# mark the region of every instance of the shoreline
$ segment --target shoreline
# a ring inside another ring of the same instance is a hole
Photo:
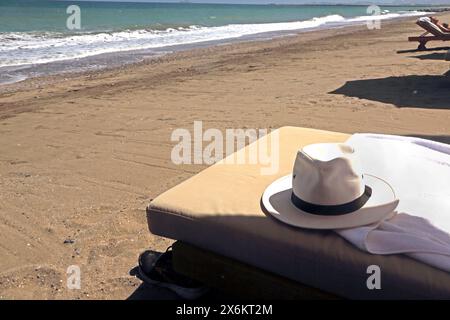
[[[365,27],[359,25],[346,26],[319,30],[304,31],[300,32],[296,31],[296,34],[284,35],[266,39],[250,39],[241,41],[230,39],[230,42],[218,43],[210,45],[209,43],[191,44],[192,48],[183,49],[171,52],[154,57],[144,59],[141,61],[133,62],[115,66],[92,70],[68,72],[61,74],[52,74],[35,77],[31,77],[14,83],[0,84],[0,94],[14,92],[21,90],[27,90],[31,87],[35,86],[36,81],[47,85],[64,80],[75,79],[79,77],[92,77],[105,75],[122,70],[132,70],[141,66],[150,64],[159,63],[198,54],[202,55],[205,50],[213,53],[224,48],[227,49],[238,46],[246,46],[250,47],[254,44],[264,46],[269,46],[281,40],[303,36],[305,41],[309,41],[311,37],[315,39],[333,35],[336,30],[342,31],[345,33],[351,33]],[[394,21],[386,21],[388,24]],[[410,17],[403,19],[411,19]],[[316,37],[320,34],[321,37]]]
[[[21,82],[35,78],[43,78],[57,76],[69,76],[73,74],[79,74],[114,69],[129,65],[133,65],[168,54],[208,47],[259,41],[270,41],[285,37],[297,36],[303,34],[313,32],[322,32],[335,29],[360,27],[365,26],[368,20],[357,20],[362,17],[356,16],[357,17],[347,18],[344,21],[321,24],[315,27],[308,27],[290,30],[281,30],[262,32],[217,40],[212,40],[150,48],[123,50],[89,55],[84,57],[76,58],[70,58],[42,63],[5,66],[0,68],[2,72],[8,75],[11,79],[0,82],[0,94],[2,91],[2,87]],[[389,23],[419,17],[420,15],[405,16],[403,16],[381,19],[380,23]],[[306,20],[304,21],[297,21],[291,23],[304,23],[313,20]],[[411,10],[411,13],[423,11]],[[26,69],[28,74],[23,74]],[[112,62],[112,66],[106,65]],[[290,23],[292,22],[278,22],[281,23]],[[331,16],[319,17],[326,18]]]
[[[450,143],[450,85],[445,74],[450,68],[449,62],[443,59],[450,43],[442,42],[430,43],[431,51],[415,52],[416,44],[407,41],[408,36],[419,35],[422,31],[411,18],[403,21],[383,22],[381,30],[368,30],[362,27],[314,32],[273,40],[223,45],[175,53],[153,60],[111,70],[78,75],[28,80],[9,86],[9,90],[0,92],[0,132],[2,147],[0,162],[0,243],[0,298],[29,299],[175,299],[168,290],[143,287],[133,273],[139,253],[147,249],[163,252],[173,241],[150,234],[147,227],[145,209],[151,199],[194,175],[208,165],[175,165],[170,158],[172,148],[171,133],[178,128],[192,129],[193,121],[202,120],[204,129],[215,128],[223,132],[228,128],[277,128],[283,126],[296,126],[348,133],[367,132],[416,136]],[[82,290],[68,290],[65,286],[69,265],[81,266]],[[450,13],[442,15],[442,21],[450,21]]]
[[[143,58],[138,61],[114,65],[115,66],[88,70],[76,71],[69,71],[61,73],[35,76],[8,83],[0,83],[0,94],[14,92],[22,90],[27,90],[34,87],[41,88],[37,83],[41,83],[45,85],[51,85],[52,83],[69,80],[79,77],[91,77],[104,74],[112,73],[116,70],[120,70],[137,68],[142,65],[163,62],[167,56],[167,60],[176,59],[184,54],[191,55],[195,55],[196,51],[209,50],[218,50],[230,46],[250,46],[253,44],[265,46],[286,39],[294,39],[300,37],[305,38],[300,40],[308,41],[338,34],[350,34],[362,29],[366,29],[366,22],[361,22],[357,24],[335,26],[326,28],[321,26],[311,29],[288,31],[271,32],[253,35],[239,39],[228,39],[175,46],[170,46],[166,53],[163,47],[159,55],[157,50],[152,57]],[[382,24],[400,23],[404,21],[415,21],[418,16],[409,16],[407,17],[400,17],[391,19],[383,20]],[[105,55],[113,55],[117,53],[108,53],[82,58],[83,60]],[[131,50],[130,52],[137,52],[146,50]],[[0,119],[3,113],[0,109]],[[169,50],[175,47],[179,49]],[[267,38],[266,34],[272,36]]]

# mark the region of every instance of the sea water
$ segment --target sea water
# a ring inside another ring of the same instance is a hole
[[[33,76],[116,66],[172,51],[199,45],[207,45],[241,40],[266,38],[320,28],[330,28],[366,22],[374,17],[368,14],[366,6],[326,5],[250,5],[226,4],[160,3],[106,2],[80,1],[0,0],[0,83],[14,82]],[[400,7],[381,7],[378,18],[389,19],[423,14],[422,7],[412,6]],[[74,4],[79,10],[79,16],[73,17],[75,12],[67,9]],[[68,23],[68,19],[78,19],[78,26]]]

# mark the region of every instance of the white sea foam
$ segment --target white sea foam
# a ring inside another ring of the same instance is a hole
[[[44,33],[38,34],[34,33],[0,33],[0,67],[33,64],[37,64],[81,58],[100,54],[133,50],[159,48],[177,45],[193,44],[203,42],[238,38],[262,33],[282,31],[290,31],[314,28],[330,25],[342,25],[358,23],[375,19],[390,19],[407,16],[418,16],[426,13],[412,11],[400,13],[388,13],[378,16],[364,16],[347,19],[339,15],[330,15],[305,21],[274,23],[252,24],[233,24],[215,27],[208,27],[192,26],[188,28],[172,28],[164,30],[130,30],[108,33],[88,33],[68,36],[60,33]]]

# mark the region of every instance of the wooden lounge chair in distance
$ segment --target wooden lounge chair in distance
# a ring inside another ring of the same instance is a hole
[[[415,23],[427,31],[425,33],[417,37],[409,37],[408,40],[410,41],[419,42],[418,50],[426,50],[426,43],[429,41],[450,41],[450,33],[446,33],[442,31],[439,27],[430,21],[420,20],[420,19]],[[430,33],[431,35],[426,35]]]

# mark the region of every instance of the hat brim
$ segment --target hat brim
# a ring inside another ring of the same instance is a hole
[[[262,199],[262,203],[266,211],[275,218],[287,224],[298,227],[313,229],[339,229],[348,228],[372,224],[391,217],[395,214],[395,210],[399,202],[396,198],[395,193],[391,186],[383,180],[371,175],[364,174],[364,183],[372,189],[372,195],[363,207],[356,211],[343,215],[331,216],[311,214],[299,209],[291,202],[292,184],[292,173],[279,179],[270,184],[263,193]]]

